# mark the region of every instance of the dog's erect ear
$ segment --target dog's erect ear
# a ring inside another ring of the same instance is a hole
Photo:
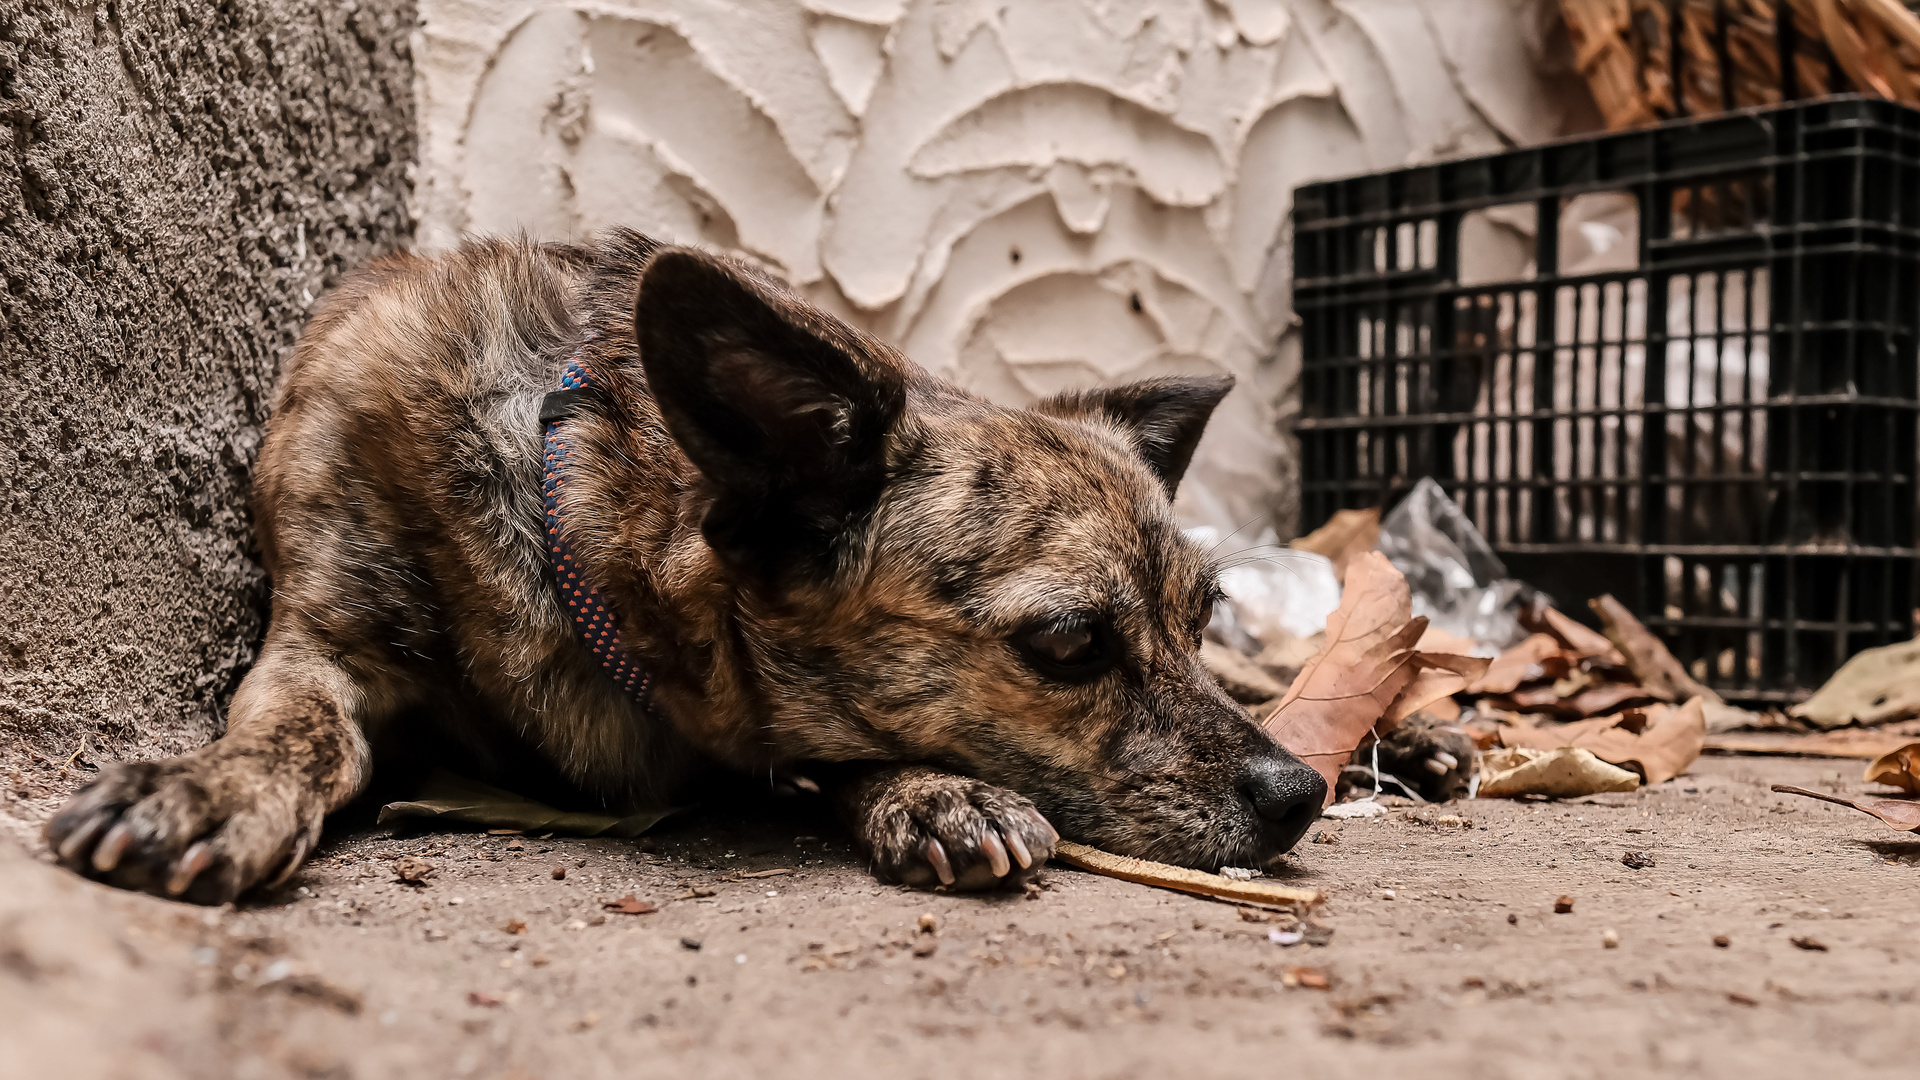
[[[1035,411],[1062,417],[1089,416],[1107,419],[1125,430],[1146,462],[1161,479],[1169,497],[1173,495],[1185,473],[1209,419],[1218,404],[1235,385],[1231,375],[1210,377],[1172,377],[1144,381],[1115,387],[1065,393],[1035,404]]]
[[[877,499],[884,472],[884,440],[903,407],[905,373],[897,362],[879,353],[851,329],[729,260],[688,249],[667,249],[654,256],[641,277],[635,314],[641,360],[651,392],[674,439],[715,488],[715,501],[703,526],[709,542],[722,555],[774,560],[797,545],[831,546],[833,537]]]

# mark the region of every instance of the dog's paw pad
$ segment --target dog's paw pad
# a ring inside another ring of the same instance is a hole
[[[169,761],[115,764],[62,808],[46,827],[46,839],[62,866],[116,886],[205,903],[224,903],[274,873],[282,881],[303,861],[317,833],[318,819],[303,823],[291,800],[276,798],[259,784],[238,783],[205,757],[190,756]]]
[[[1035,876],[1051,854],[1059,836],[1028,799],[1003,789],[958,776],[926,775],[894,785],[868,813],[869,843],[878,877],[920,888],[943,888],[966,891],[1019,886]]]

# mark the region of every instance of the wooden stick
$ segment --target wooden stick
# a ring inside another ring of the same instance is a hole
[[[1312,907],[1323,902],[1326,896],[1319,890],[1295,888],[1261,881],[1240,881],[1201,871],[1117,855],[1062,839],[1056,843],[1053,857],[1077,868],[1136,883],[1191,893],[1230,902],[1286,906]]]

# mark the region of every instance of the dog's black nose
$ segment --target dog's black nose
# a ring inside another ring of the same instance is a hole
[[[1263,755],[1249,760],[1243,769],[1238,789],[1252,805],[1260,825],[1263,845],[1276,855],[1290,850],[1300,839],[1318,816],[1327,796],[1326,782],[1317,771],[1290,757]]]

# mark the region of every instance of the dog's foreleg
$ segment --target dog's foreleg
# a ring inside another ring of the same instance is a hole
[[[367,707],[366,693],[325,651],[307,642],[271,634],[259,660],[244,679],[230,707],[228,733],[198,751],[174,759],[113,765],[65,806],[48,825],[47,838],[63,865],[120,886],[209,903],[223,903],[271,875],[282,881],[298,867],[319,837],[323,817],[362,790],[370,771],[369,747],[361,726]]]
[[[957,890],[978,890],[1022,883],[1036,874],[1051,855],[1059,835],[1027,798],[1005,789],[926,766],[875,766],[834,784],[831,794],[879,879],[924,888],[942,886]]]

